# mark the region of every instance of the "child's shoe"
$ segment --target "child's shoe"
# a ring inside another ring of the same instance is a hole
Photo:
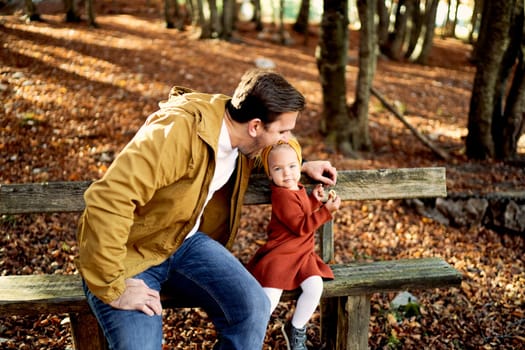
[[[298,329],[292,326],[291,322],[287,322],[286,325],[282,325],[283,333],[287,346],[288,350],[307,350],[306,343],[307,338],[306,333],[306,327]]]

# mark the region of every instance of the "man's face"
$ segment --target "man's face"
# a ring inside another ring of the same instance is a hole
[[[282,114],[272,123],[265,126],[260,125],[255,136],[251,137],[250,142],[243,145],[239,145],[240,152],[251,158],[256,157],[264,147],[274,144],[281,140],[288,141],[291,135],[291,131],[294,129],[299,112],[287,112]]]

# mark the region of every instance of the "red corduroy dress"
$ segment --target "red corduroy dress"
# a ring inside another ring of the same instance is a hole
[[[312,195],[308,195],[303,185],[299,183],[299,190],[292,190],[272,185],[272,213],[270,222],[268,226],[268,240],[256,253],[247,265],[248,269],[263,286],[287,290],[297,289],[305,279],[316,274],[324,279],[333,279],[334,275],[330,268],[315,252],[315,231],[326,222],[332,219],[331,213]]]

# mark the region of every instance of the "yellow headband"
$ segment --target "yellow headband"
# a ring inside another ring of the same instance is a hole
[[[280,145],[286,144],[290,146],[295,152],[297,156],[299,164],[303,163],[302,162],[302,157],[301,146],[295,138],[292,138],[287,141],[280,140],[276,144],[265,147],[261,152],[260,157],[266,174],[269,176],[269,169],[268,158],[271,151],[275,146]]]

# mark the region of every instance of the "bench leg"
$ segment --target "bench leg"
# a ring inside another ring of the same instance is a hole
[[[336,350],[368,350],[368,333],[370,314],[370,296],[366,295],[359,296],[355,296],[323,299],[321,303],[321,341],[325,349]]]
[[[70,313],[69,315],[71,323],[71,332],[75,350],[107,350],[108,346],[105,338],[94,315],[90,313]]]
[[[346,321],[348,329],[346,333],[347,338],[346,347],[342,347],[339,349],[354,350],[364,350],[368,349],[368,335],[370,315],[370,295],[360,295],[358,296],[352,296],[347,298],[346,309],[348,317]]]

